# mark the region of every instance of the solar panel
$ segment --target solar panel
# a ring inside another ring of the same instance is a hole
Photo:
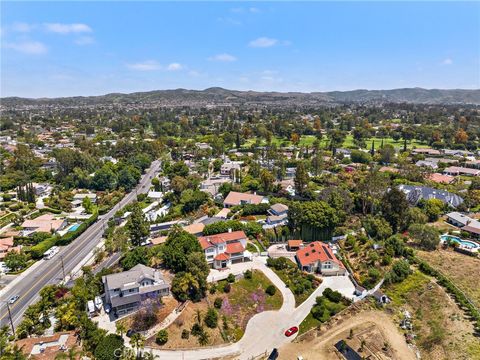
[[[326,247],[327,246],[322,245],[323,249],[328,257],[328,258],[333,260],[333,259],[330,253]]]

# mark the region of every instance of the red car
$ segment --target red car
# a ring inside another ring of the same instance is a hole
[[[298,332],[298,327],[296,326],[294,326],[285,331],[285,336],[289,337],[293,335]]]

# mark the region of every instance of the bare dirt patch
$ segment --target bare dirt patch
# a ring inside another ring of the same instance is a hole
[[[296,359],[300,354],[305,360],[324,359],[341,359],[333,346],[340,340],[345,340],[350,347],[357,351],[361,348],[362,341],[364,341],[364,348],[358,355],[366,357],[370,356],[374,359],[387,359],[410,360],[415,359],[415,354],[407,345],[403,336],[399,331],[397,327],[389,316],[380,310],[366,309],[358,313],[340,317],[336,322],[332,322],[325,324],[320,332],[314,331],[310,332],[302,337],[302,340],[282,346],[279,350],[279,359]],[[350,330],[354,331],[350,339]],[[387,348],[384,344],[388,344]]]

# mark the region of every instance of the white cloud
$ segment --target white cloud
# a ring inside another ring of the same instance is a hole
[[[16,22],[11,26],[11,30],[15,32],[19,32],[24,33],[30,32],[34,27],[34,25],[22,22]]]
[[[126,65],[129,69],[139,71],[153,71],[161,69],[161,65],[157,62],[153,60],[149,60],[141,62]]]
[[[93,31],[88,25],[80,23],[67,24],[59,23],[47,23],[43,25],[47,31],[56,33],[60,34],[79,33],[89,33]]]
[[[255,7],[250,7],[249,10],[249,12],[254,13],[259,13],[260,11],[260,9]]]
[[[5,44],[5,48],[6,47],[25,54],[31,54],[36,55],[43,54],[47,53],[48,49],[47,48],[43,43],[36,41],[25,41],[23,42],[13,43],[9,43]]]
[[[453,60],[450,58],[446,58],[442,61],[442,65],[449,65],[453,64]]]
[[[88,36],[82,36],[78,38],[73,42],[78,45],[89,45],[94,43],[95,41],[96,40],[92,37]]]
[[[177,71],[183,69],[183,66],[181,64],[177,63],[172,63],[168,65],[167,70],[170,71]]]
[[[220,53],[222,54],[218,54],[207,59],[211,61],[228,62],[233,62],[237,60],[238,59],[234,56],[227,53]]]
[[[277,44],[279,40],[275,39],[266,37],[261,37],[254,40],[250,41],[249,46],[251,47],[262,48],[271,47]]]

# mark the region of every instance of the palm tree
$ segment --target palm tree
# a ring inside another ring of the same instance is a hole
[[[137,359],[140,358],[140,349],[144,348],[145,340],[144,336],[138,333],[137,333],[133,335],[132,336],[130,341],[133,347],[137,350],[137,355],[136,353]]]
[[[119,336],[123,337],[123,335],[127,330],[127,328],[124,322],[122,321],[118,321],[115,323],[116,329],[116,334],[121,335]]]
[[[79,355],[81,355],[82,352],[79,350],[78,351],[76,346],[71,348],[66,352],[63,352],[58,354],[55,356],[55,360],[77,360]]]

